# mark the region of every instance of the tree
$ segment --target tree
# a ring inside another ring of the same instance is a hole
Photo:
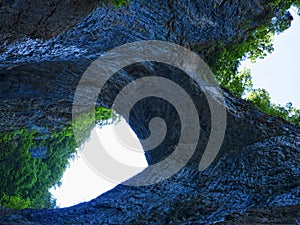
[[[286,1],[282,0],[273,0],[268,3],[267,7],[271,9],[272,12],[275,12],[275,17],[272,17],[254,30],[248,32],[252,32],[239,40],[226,45],[219,41],[212,44],[208,54],[204,54],[204,60],[208,63],[220,84],[224,88],[228,90],[238,97],[243,97],[250,102],[257,108],[262,111],[274,116],[278,116],[300,127],[300,117],[299,110],[293,107],[291,103],[289,103],[284,107],[275,104],[271,102],[271,98],[268,92],[264,89],[253,89],[250,70],[244,70],[240,72],[238,70],[241,61],[248,58],[255,62],[258,58],[262,59],[274,51],[272,41],[275,34],[282,32],[290,27],[293,18],[288,10],[292,5],[298,7],[298,14],[300,15],[300,0],[290,0]],[[201,53],[201,49],[198,49]]]
[[[5,132],[0,133],[0,141],[1,145],[0,158],[0,181],[0,206],[3,206],[16,209],[31,208],[54,208],[56,204],[49,191],[51,187],[59,183],[64,172],[69,163],[69,160],[74,157],[79,146],[73,134],[71,121],[65,127],[60,130],[45,134],[41,134],[34,130],[23,129],[15,131]],[[99,124],[105,125],[104,121],[111,119],[111,123],[117,118],[111,110],[101,107],[96,107],[94,117],[90,116],[90,113],[85,113],[78,117],[76,121],[77,124],[84,124],[85,132],[84,137],[79,144],[83,144],[88,137],[91,129],[95,126],[95,122]],[[31,149],[47,149],[45,157],[37,158],[32,156]]]

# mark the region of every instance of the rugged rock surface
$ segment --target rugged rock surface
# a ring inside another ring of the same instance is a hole
[[[50,38],[70,28],[75,25],[85,16],[99,5],[98,1],[91,0],[87,1],[72,1],[74,0],[61,1],[53,0],[45,2],[41,1],[17,0],[4,0],[0,2],[0,11],[1,15],[0,20],[1,27],[0,28],[0,43],[1,47],[0,51],[3,51],[3,45],[9,44],[19,38],[29,37],[34,38]]]
[[[19,129],[23,127],[29,128],[34,127],[44,127],[63,126],[71,116],[71,111],[74,92],[77,84],[80,78],[79,74],[87,68],[90,62],[83,60],[81,61],[42,62],[38,63],[23,64],[2,69],[0,73],[1,111],[1,130],[12,130]]]
[[[216,1],[212,2],[207,0],[195,1],[186,0],[182,1],[150,1],[138,0],[132,2],[129,6],[116,10],[112,7],[100,7],[87,16],[75,27],[59,35],[55,36],[58,32],[67,28],[69,23],[62,20],[59,14],[46,19],[42,26],[34,25],[36,31],[42,31],[35,35],[30,35],[32,27],[20,26],[24,31],[19,31],[17,26],[10,26],[10,18],[3,17],[4,29],[2,35],[14,35],[14,43],[7,42],[2,45],[2,53],[0,57],[2,64],[25,62],[34,62],[48,60],[63,60],[81,58],[94,59],[105,51],[129,42],[141,40],[157,40],[168,41],[192,48],[201,45],[206,50],[217,41],[221,41],[227,44],[243,37],[266,19],[271,19],[273,15],[264,8],[265,1]],[[56,1],[59,2],[56,10],[67,16],[72,16],[72,12],[80,9],[81,1],[73,7],[68,7],[73,1]],[[42,5],[45,9],[40,13],[53,10],[52,0],[49,4]],[[18,1],[11,6],[17,11],[23,1]],[[28,36],[18,40],[16,34],[22,33]],[[57,31],[50,32],[52,27],[58,26]],[[77,21],[84,12],[75,18],[72,24]],[[32,9],[38,10],[42,2]],[[33,1],[29,5],[33,5],[38,1]],[[9,14],[9,12],[4,12],[3,15]],[[47,40],[44,38],[55,37]]]
[[[246,145],[235,138],[236,149],[229,149],[224,145],[219,158],[205,172],[199,172],[193,163],[187,166],[174,176],[169,179],[158,184],[142,187],[118,186],[112,190],[87,203],[83,203],[70,208],[53,210],[25,210],[8,216],[0,220],[3,224],[113,224],[203,224],[220,223],[255,224],[260,223],[295,224],[300,222],[298,213],[299,197],[299,181],[300,143],[299,130],[288,129],[288,126],[282,124],[282,128],[289,130],[282,133],[281,129],[268,128],[269,124],[265,121],[260,123],[260,131],[271,132],[274,129],[278,132],[272,137],[259,141],[248,137],[249,142],[254,143]],[[243,117],[249,123],[258,121],[253,118],[248,120]],[[227,133],[226,139],[232,139],[231,133]],[[272,123],[281,122],[275,119]]]
[[[243,215],[240,214],[228,215],[226,221],[218,224],[230,224],[234,223],[239,224],[299,224],[300,210],[300,205],[293,205],[291,206],[276,206],[260,208],[255,208],[247,210],[245,214]]]
[[[195,103],[199,116],[201,131],[198,145],[195,153],[187,165],[171,178],[154,185],[135,187],[121,185],[91,201],[70,208],[50,210],[28,210],[7,212],[0,219],[0,224],[199,224],[284,223],[291,224],[300,223],[299,213],[300,197],[300,130],[280,119],[271,117],[253,108],[249,103],[235,98],[224,90],[227,118],[227,129],[222,147],[217,158],[209,168],[202,172],[198,170],[198,165],[211,131],[210,112],[203,90],[199,89],[183,72],[170,66],[154,63],[141,63],[125,68],[114,76],[99,99],[99,104],[110,105],[116,94],[124,85],[141,76],[159,74],[180,84],[188,92]],[[19,35],[29,35],[30,29],[25,27],[23,32],[15,28],[16,43],[5,43],[0,57],[2,66],[0,74],[1,118],[0,116],[1,131],[6,130],[37,127],[42,130],[50,126],[58,128],[71,118],[72,105],[75,89],[83,72],[96,57],[104,51],[128,42],[153,39],[165,40],[184,45],[191,48],[202,44],[207,46],[217,40],[222,40],[225,44],[237,40],[265,19],[271,18],[263,7],[264,1],[216,1],[214,5],[209,1],[144,1],[135,1],[127,8],[122,8],[117,11],[108,7],[99,8],[86,17],[74,28],[47,40],[27,38],[18,40]],[[168,103],[151,98],[141,102],[134,108],[130,124],[140,138],[149,136],[148,123],[153,116],[163,116],[170,131],[164,142],[153,151],[146,153],[149,165],[159,161],[172,152],[178,140],[180,125],[175,111]],[[48,38],[65,29],[48,32],[41,31],[36,37]],[[285,213],[289,218],[277,216],[277,213]],[[243,28],[251,20],[251,28]],[[147,174],[147,168],[141,176]],[[4,29],[3,33],[12,31]]]

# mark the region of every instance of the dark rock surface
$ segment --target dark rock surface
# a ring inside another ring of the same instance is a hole
[[[202,172],[197,171],[200,157],[206,145],[210,129],[209,119],[210,115],[205,97],[199,89],[194,88],[193,99],[200,112],[201,133],[198,146],[195,154],[188,164],[174,176],[160,183],[148,186],[134,187],[121,185],[89,202],[65,209],[47,210],[26,210],[1,218],[0,222],[4,224],[114,224],[206,224],[230,220],[243,221],[258,221],[261,216],[263,221],[272,217],[273,210],[258,214],[257,219],[254,213],[256,208],[293,206],[300,203],[299,193],[300,181],[300,140],[299,129],[288,124],[280,119],[271,117],[254,109],[251,105],[224,92],[226,107],[228,115],[226,135],[220,152],[217,159],[208,169]],[[170,151],[170,145],[175,142],[179,124],[173,122],[174,116],[173,110],[163,105],[158,108],[157,103],[150,99],[136,108],[135,116],[131,125],[138,135],[143,136],[147,130],[147,117],[157,116],[152,107],[163,111],[167,124],[171,124],[172,134],[166,137],[167,140],[153,152],[147,152],[147,158],[150,164],[160,160]],[[172,75],[174,81],[181,82],[183,88],[191,90],[190,84],[180,71],[158,64],[148,63],[134,66],[136,77],[140,69],[144,76],[146,71],[151,76],[164,71],[165,76]],[[300,218],[296,216],[290,218],[291,224],[295,223]],[[123,82],[118,82],[121,86],[130,81],[123,78]],[[109,104],[110,98],[105,98],[105,103]],[[130,75],[131,68],[124,68]],[[116,91],[112,90],[108,92],[113,96]],[[235,215],[242,216],[246,211],[245,218],[240,218]],[[145,180],[149,175],[145,169]],[[39,68],[43,68],[40,63]]]
[[[93,0],[83,1],[78,1],[70,0],[62,1],[52,0],[44,2],[45,1],[31,0],[4,0],[0,2],[0,11],[1,15],[0,20],[1,27],[0,28],[0,43],[1,47],[0,51],[5,51],[3,47],[7,44],[9,44],[21,38],[27,37],[34,38],[50,38],[70,28],[75,25],[85,16],[99,5],[98,1]]]
[[[67,28],[70,22],[62,20],[59,14],[45,20],[41,27],[37,26],[28,27],[20,26],[24,31],[19,31],[18,26],[3,26],[7,28],[2,31],[2,35],[13,35],[15,39],[14,43],[9,42],[1,44],[2,48],[2,54],[0,54],[0,64],[27,62],[34,62],[46,60],[63,60],[83,58],[94,59],[105,51],[129,42],[141,40],[157,40],[168,41],[192,48],[205,45],[204,51],[216,41],[221,41],[227,44],[245,36],[250,31],[264,20],[272,18],[272,14],[268,13],[264,8],[265,1],[256,1],[250,2],[245,0],[239,1],[214,1],[204,0],[198,1],[180,0],[176,1],[136,0],[126,7],[116,10],[112,7],[104,6],[95,10],[87,16],[75,27],[50,39],[44,40]],[[72,11],[80,10],[81,1],[73,7],[68,7],[74,1],[56,1],[52,2],[60,2],[57,6],[57,12],[61,8],[63,14],[72,18]],[[54,26],[58,26],[57,30],[49,34],[44,30]],[[73,16],[72,24],[82,17],[83,12],[78,16]],[[10,23],[11,19],[3,16],[3,24]],[[49,1],[50,6],[46,4],[44,11],[54,9]],[[18,40],[15,33],[28,35]],[[30,36],[32,29],[39,31],[37,35]],[[22,7],[20,0],[11,7]],[[34,5],[38,1],[33,1],[28,6]],[[38,2],[37,7],[43,4]],[[36,11],[40,8],[33,7]]]
[[[71,116],[73,97],[77,84],[80,78],[80,75],[87,67],[90,63],[82,59],[81,61],[72,61],[46,62],[23,64],[4,68],[0,71],[1,116],[0,117],[1,131],[6,130],[12,130],[19,129],[24,127],[29,128],[46,128],[50,125],[58,127],[64,125]]]
[[[154,185],[134,187],[121,185],[89,202],[63,209],[46,210],[27,210],[7,213],[0,218],[0,224],[215,224],[253,224],[260,223],[295,224],[300,223],[299,215],[300,195],[300,129],[295,127],[280,119],[271,117],[253,108],[250,104],[223,91],[227,116],[227,129],[222,147],[217,158],[209,168],[202,172],[198,170],[198,165],[211,131],[210,112],[206,98],[202,90],[187,78],[183,72],[170,66],[153,63],[140,63],[124,69],[113,77],[99,99],[99,104],[109,106],[121,87],[140,76],[160,74],[180,84],[188,92],[195,103],[199,116],[201,131],[196,151],[189,163],[171,178]],[[74,28],[47,40],[34,39],[29,34],[30,28],[5,28],[1,34],[10,33],[15,39],[14,43],[8,42],[3,45],[0,57],[2,65],[0,75],[0,117],[1,131],[35,127],[46,134],[53,127],[62,127],[71,117],[72,104],[75,90],[81,76],[92,60],[104,51],[128,42],[153,39],[166,40],[192,48],[198,45],[212,43],[217,40],[221,40],[226,44],[237,40],[265,19],[272,18],[259,5],[264,5],[264,1],[215,1],[215,5],[208,1],[142,1],[135,1],[128,7],[117,10],[107,7],[97,9],[87,16]],[[173,108],[165,102],[160,102],[155,99],[146,99],[134,108],[130,124],[140,138],[148,135],[147,123],[153,116],[162,115],[171,131],[164,142],[154,150],[145,154],[150,165],[159,161],[172,152],[177,141],[180,126]],[[52,28],[50,33],[45,32],[39,27],[35,37],[49,38],[67,28]],[[243,29],[243,24],[251,22],[251,28]],[[18,39],[20,35],[28,35],[25,39]],[[146,170],[141,176],[151,173]],[[82,16],[76,16],[75,23]],[[288,215],[279,217],[278,213]]]
[[[209,224],[219,222],[231,221],[238,224],[257,224],[261,222],[272,224],[283,224],[284,220],[289,222],[284,224],[294,224],[299,223],[299,212],[296,210],[299,204],[299,186],[300,139],[299,132],[270,138],[242,147],[238,150],[223,149],[222,156],[204,172],[200,172],[192,166],[187,166],[171,178],[158,184],[144,187],[132,187],[120,185],[110,191],[87,203],[83,203],[70,208],[53,210],[25,210],[16,214],[10,215],[0,220],[4,224],[102,224]],[[282,212],[287,214],[281,216],[276,213]],[[245,216],[241,216],[246,212]]]
[[[217,224],[221,224],[256,224],[299,224],[300,220],[299,221],[300,215],[300,205],[293,205],[289,206],[275,206],[260,208],[254,208],[247,210],[245,214],[236,213],[231,215],[227,215],[226,221]]]

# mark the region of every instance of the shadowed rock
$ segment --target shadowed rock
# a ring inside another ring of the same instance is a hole
[[[172,177],[157,184],[133,187],[121,185],[91,201],[64,209],[42,210],[5,211],[0,219],[0,224],[163,224],[262,223],[267,220],[275,222],[293,224],[300,220],[297,212],[300,202],[299,194],[300,180],[300,130],[284,121],[267,115],[255,109],[250,104],[223,91],[227,116],[227,127],[223,144],[215,161],[205,171],[199,171],[198,166],[211,131],[211,116],[206,97],[201,89],[181,71],[171,66],[150,62],[129,66],[113,76],[99,97],[98,104],[110,106],[119,90],[133,80],[145,75],[150,76],[159,74],[180,84],[189,94],[193,100],[198,111],[201,131],[198,144],[195,153],[187,165]],[[97,9],[87,16],[75,27],[55,37],[51,37],[70,27],[56,28],[50,18],[45,18],[45,24],[49,24],[51,32],[43,30],[46,26],[37,27],[32,31],[30,26],[10,28],[6,24],[1,34],[10,34],[16,42],[3,44],[3,52],[0,56],[2,67],[0,74],[0,116],[1,131],[34,127],[56,129],[67,123],[72,117],[72,104],[76,87],[84,71],[97,56],[107,50],[128,42],[153,39],[166,40],[192,48],[202,44],[206,46],[203,51],[208,51],[210,43],[221,39],[226,45],[237,40],[249,31],[242,24],[252,22],[250,30],[272,16],[256,4],[261,1],[219,1],[215,6],[208,1],[163,1],[133,1],[129,7],[117,10],[107,7]],[[169,131],[163,143],[155,149],[145,154],[150,165],[163,159],[174,150],[180,131],[180,122],[174,109],[164,101],[150,98],[140,102],[134,107],[129,123],[139,138],[145,138],[149,133],[148,123],[152,117],[160,116],[164,118]],[[292,216],[288,220],[283,217],[274,217],[280,211]],[[10,4],[13,9],[21,7],[21,3]],[[32,37],[49,38],[48,40],[33,40]],[[84,14],[80,14],[71,24],[77,22]],[[38,6],[42,3],[34,2],[29,7]],[[25,40],[17,38],[25,35],[29,38]],[[141,174],[147,179],[148,173]],[[54,19],[60,14],[53,14]]]

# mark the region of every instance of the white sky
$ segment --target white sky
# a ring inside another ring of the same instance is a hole
[[[66,207],[90,200],[111,189],[117,185],[117,183],[98,175],[86,162],[80,152],[76,159],[70,161],[70,165],[64,173],[61,187],[57,188],[51,188],[50,191],[52,193],[53,197],[57,199],[57,207]],[[89,147],[96,151],[99,150],[95,144],[97,139],[99,140],[106,151],[115,159],[121,163],[135,168],[136,174],[148,166],[145,156],[139,141],[135,134],[123,118],[117,125],[107,125],[100,129],[96,128],[92,130],[90,138],[84,147],[83,151],[87,151]],[[127,140],[130,140],[130,145],[122,141],[116,134],[116,129],[120,129],[119,125],[126,126],[129,130]],[[112,168],[115,172],[122,174],[123,182],[135,174],[128,175],[133,171],[116,171],[119,168]],[[98,160],[101,164],[101,159]]]
[[[279,35],[275,35],[274,46],[275,49],[273,53],[262,60],[258,60],[254,65],[248,61],[242,63],[242,67],[245,66],[250,69],[253,78],[254,88],[265,88],[270,94],[273,102],[285,106],[286,103],[291,102],[298,108],[300,108],[300,59],[299,55],[300,51],[300,18],[292,9],[291,12],[294,17],[291,28]],[[113,188],[116,184],[109,181],[96,174],[86,163],[83,158],[79,157],[71,162],[69,167],[65,172],[62,179],[62,186],[56,189],[52,188],[50,191],[57,200],[57,205],[60,207],[72,206],[81,202],[88,201]],[[128,165],[146,168],[148,166],[141,147],[139,153],[130,151],[127,147],[116,139],[112,126],[107,126],[101,129],[97,128],[92,131],[91,142],[95,138],[100,137],[102,143],[105,147],[116,159],[126,163],[127,160]],[[131,132],[135,137],[137,139],[133,132]]]

